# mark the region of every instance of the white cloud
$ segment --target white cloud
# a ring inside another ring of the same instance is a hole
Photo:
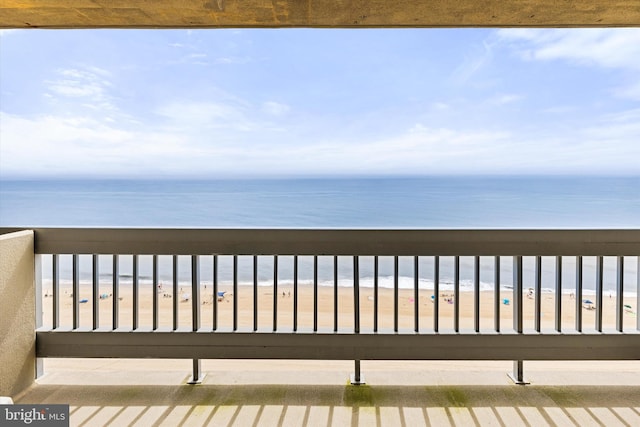
[[[513,103],[524,99],[523,95],[513,94],[504,94],[495,96],[488,100],[488,104],[500,106]]]
[[[54,78],[44,81],[48,91],[42,94],[56,109],[63,109],[74,110],[78,105],[94,111],[97,115],[116,112],[118,109],[110,92],[113,86],[111,82],[111,73],[101,68],[89,66],[78,67],[56,70]]]
[[[272,101],[267,101],[269,102],[264,102],[262,106],[262,110],[266,113],[270,115],[277,116],[282,116],[286,114],[290,111],[290,107],[285,104]]]
[[[615,96],[640,101],[640,29],[634,28],[609,28],[607,29],[502,29],[497,32],[499,38],[510,44],[523,59],[544,61],[561,60],[575,65],[620,70],[631,73],[629,77],[621,79],[630,82],[611,89],[611,93]]]
[[[192,53],[183,57],[178,63],[182,63],[194,65],[208,65],[207,59],[208,55],[204,53]]]
[[[490,63],[493,57],[492,46],[488,43],[483,43],[482,47],[468,57],[453,71],[452,76],[453,81],[459,84],[466,84],[473,76],[479,72]]]
[[[621,98],[625,98],[633,100],[640,101],[640,80],[635,83],[630,84],[626,86],[620,86],[614,89],[613,90],[613,94]]]
[[[218,64],[246,64],[250,62],[251,62],[251,58],[247,57],[219,57],[215,59],[215,63]]]
[[[169,80],[148,80],[148,87],[131,97],[115,98],[116,90],[126,94],[126,75],[113,75],[103,69],[76,64],[64,66],[48,77],[43,110],[18,115],[3,113],[0,134],[0,171],[4,173],[88,173],[117,175],[171,173],[178,175],[201,174],[228,175],[248,173],[269,174],[327,174],[516,173],[590,173],[594,171],[640,173],[640,114],[637,109],[594,118],[592,112],[622,107],[552,106],[542,112],[570,116],[571,122],[561,122],[549,114],[537,123],[538,115],[526,110],[533,88],[504,84],[489,92],[484,87],[480,94],[452,92],[450,97],[434,90],[432,98],[425,97],[418,106],[389,107],[382,98],[379,105],[359,105],[351,110],[315,103],[306,109],[297,101],[294,108],[255,87],[240,86],[225,81],[226,91],[249,94],[243,99],[213,86],[155,89]],[[529,60],[544,61],[554,60],[589,66],[625,69],[631,78],[617,81],[616,95],[640,100],[640,83],[636,79],[640,45],[633,34],[622,37],[620,32],[569,30],[500,30],[500,38]],[[500,65],[494,43],[474,46],[453,80],[476,83]],[[242,58],[212,49],[201,54],[189,45],[175,44],[171,50],[173,57],[230,64]],[[512,121],[496,106],[516,104],[523,114]],[[199,83],[211,75],[195,74]],[[173,99],[178,90],[185,98]],[[547,105],[536,105],[536,114]],[[162,78],[175,72],[171,67]],[[340,85],[338,92],[351,90]],[[560,98],[555,104],[572,101]],[[286,94],[281,99],[294,99]]]
[[[276,133],[255,123],[251,132],[230,132],[226,129],[204,128],[193,123],[174,123],[164,126],[140,125],[122,129],[122,123],[83,117],[42,116],[29,118],[1,113],[0,169],[3,175],[36,174],[63,175],[70,174],[129,175],[210,175],[235,176],[247,174],[401,174],[488,173],[640,173],[640,143],[640,110],[631,110],[612,115],[603,116],[591,126],[568,135],[542,134],[521,135],[502,130],[435,128],[419,123],[394,136],[383,138],[365,137],[349,140],[334,134]],[[185,116],[205,111],[197,120],[220,119],[234,112],[223,106],[200,106],[204,108],[183,111]]]
[[[430,105],[430,108],[436,111],[447,111],[451,109],[451,105],[447,103],[441,102],[435,102]]]
[[[240,104],[227,102],[199,102],[187,101],[181,102],[177,101],[160,106],[156,109],[155,113],[168,119],[168,124],[186,129],[186,130],[195,128],[206,129],[222,128],[240,131],[249,131],[256,128],[255,122],[247,117],[246,113],[247,107]]]
[[[584,136],[591,141],[599,141],[604,144],[616,143],[616,149],[620,149],[620,145],[630,145],[638,151],[639,156],[635,158],[638,164],[640,170],[640,138],[640,109],[636,109],[613,114],[609,114],[604,116],[596,123],[583,131]],[[631,141],[639,141],[635,143],[631,143]]]
[[[132,130],[122,129],[106,121],[101,121],[88,117],[41,116],[29,118],[4,113],[0,113],[0,139],[2,143],[0,147],[0,169],[3,175],[54,175],[134,173],[141,158],[153,165],[156,160],[168,161],[179,149],[180,144],[184,142],[179,135],[153,131],[148,129]]]
[[[103,94],[103,88],[99,86],[90,84],[79,85],[69,80],[60,80],[62,81],[50,82],[49,86],[49,90],[59,95],[70,97],[101,97]]]
[[[640,70],[640,29],[630,28],[612,28],[608,29],[506,29],[497,31],[498,36],[505,41],[510,42],[513,46],[525,59],[538,60],[565,60],[582,65],[589,65],[610,68],[620,68]]]
[[[447,173],[532,174],[549,173],[560,174],[623,173],[640,174],[640,145],[635,141],[640,141],[640,109],[614,115],[605,116],[591,127],[571,134],[555,135],[511,133],[503,130],[461,130],[449,128],[431,128],[418,123],[402,135],[358,146],[344,145],[341,151],[351,152],[353,162],[366,162],[369,172],[398,173]]]
[[[562,115],[574,112],[577,110],[577,107],[564,105],[565,106],[557,106],[545,108],[540,112],[551,114]]]

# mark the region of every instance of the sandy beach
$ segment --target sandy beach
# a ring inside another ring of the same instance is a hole
[[[239,330],[252,330],[254,322],[253,309],[254,299],[253,286],[239,286],[237,295],[233,295],[231,287],[220,286],[219,291],[225,291],[225,296],[215,301],[210,287],[202,290],[200,307],[201,329],[208,330],[213,328],[214,304],[217,311],[217,329],[227,330],[233,327],[233,306],[238,305],[237,326]],[[274,299],[277,306],[277,330],[292,331],[294,324],[294,291],[292,287],[280,285],[274,298],[273,287],[258,287],[257,303],[258,309],[258,330],[273,331]],[[331,331],[334,327],[334,289],[330,287],[318,287],[317,300],[317,325],[319,331]],[[299,331],[314,330],[314,290],[312,286],[298,286],[298,300],[297,327]],[[400,289],[398,293],[398,327],[400,332],[413,332],[415,323],[415,295],[413,290]],[[350,331],[354,330],[354,288],[338,287],[338,331]],[[380,288],[378,298],[378,331],[394,331],[394,289]],[[419,328],[421,332],[434,331],[434,299],[432,290],[420,290],[418,298]],[[360,288],[359,308],[360,312],[360,331],[372,331],[374,327],[374,288]],[[461,292],[459,297],[460,331],[469,331],[474,329],[474,292]],[[495,294],[491,291],[480,292],[480,330],[494,330]],[[439,328],[442,333],[454,328],[453,292],[441,292],[439,296]],[[172,328],[174,296],[166,288],[158,293],[159,327],[163,329]],[[152,288],[142,287],[139,296],[139,328],[148,329],[152,324]],[[132,292],[130,286],[120,289],[119,310],[119,327],[126,329],[132,326]],[[555,296],[544,292],[541,299],[541,325],[543,330],[553,329],[555,324]],[[572,295],[562,295],[562,331],[575,331],[576,301]],[[512,330],[513,292],[501,292],[499,302],[501,330]],[[112,310],[113,302],[111,286],[102,286],[99,292],[108,296],[100,301],[100,328],[110,329],[112,325]],[[184,298],[191,289],[184,289],[178,296],[179,329],[192,329],[192,301]],[[82,286],[79,297],[89,302],[80,304],[80,328],[90,328],[92,324],[92,294],[90,286]],[[72,326],[72,301],[70,288],[62,288],[60,302],[60,326],[66,329]],[[603,329],[615,329],[615,296],[604,295],[603,302]],[[523,300],[524,330],[535,329],[535,299],[525,292]],[[624,329],[636,329],[636,298],[625,298],[624,304],[633,307],[623,312]],[[581,304],[584,331],[595,331],[595,305]],[[43,326],[52,326],[52,297],[43,297]],[[595,301],[594,296],[586,296],[582,298]]]
[[[203,383],[196,386],[186,385],[191,377],[191,360],[156,359],[45,359],[45,375],[16,402],[69,403],[73,425],[477,425],[574,425],[577,419],[580,425],[636,425],[640,411],[637,405],[639,371],[637,361],[525,361],[525,375],[531,386],[515,386],[506,374],[512,370],[511,361],[362,361],[362,370],[367,386],[349,386],[349,376],[354,370],[353,361],[297,360],[202,360]],[[293,289],[281,285],[276,295],[270,287],[259,288],[257,297],[259,330],[272,330],[274,297],[278,308],[278,330],[291,331],[293,323]],[[219,329],[231,328],[234,302],[237,297],[239,329],[246,330],[253,327],[253,287],[240,287],[237,295],[229,295],[231,289],[217,305]],[[320,330],[333,330],[334,300],[333,288],[318,288],[318,322]],[[400,290],[398,300],[400,332],[413,333],[415,300],[413,290]],[[313,287],[304,286],[299,289],[298,313],[299,331],[313,327]],[[353,330],[353,288],[339,288],[338,301],[339,330]],[[378,317],[380,330],[393,330],[394,291],[380,288]],[[418,300],[420,330],[427,333],[433,329],[434,304],[431,291],[421,291]],[[363,288],[360,293],[361,330],[365,332],[373,329],[373,289]],[[480,296],[481,329],[494,329],[494,292],[482,292]],[[460,328],[465,331],[473,328],[474,294],[464,291],[460,296]],[[214,305],[211,290],[207,288],[200,303],[202,330],[211,329]],[[164,329],[171,327],[174,298],[158,294],[160,326]],[[441,331],[453,327],[453,305],[445,301],[452,297],[446,292],[439,296]],[[562,301],[564,331],[574,330],[576,300],[565,294]],[[132,302],[130,290],[126,289],[120,302],[120,327],[131,328]],[[140,324],[149,327],[152,317],[151,288],[140,294]],[[552,294],[542,294],[542,321],[544,329],[553,327],[554,299]],[[504,298],[512,299],[511,291],[499,294],[502,331],[511,329],[512,306],[502,304]],[[82,327],[91,327],[91,290],[83,287],[80,297],[89,299],[89,303],[79,304]],[[603,300],[603,323],[608,330],[615,325],[615,297]],[[110,329],[113,298],[100,299],[100,327]],[[191,301],[179,302],[180,329],[191,329]],[[525,328],[533,329],[535,299],[523,298]],[[60,300],[62,324],[70,326],[72,298],[68,294]],[[596,311],[581,307],[585,332],[594,329]],[[636,320],[634,313],[624,312],[625,329],[634,329]],[[44,306],[46,322],[51,322],[51,297],[46,297]],[[636,298],[626,298],[625,304],[633,304]],[[100,293],[110,293],[106,286]]]

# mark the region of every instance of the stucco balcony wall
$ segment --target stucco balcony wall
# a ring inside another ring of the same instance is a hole
[[[30,386],[34,382],[36,361],[35,352],[36,304],[34,280],[34,231],[22,231],[0,235],[0,396],[14,396]]]

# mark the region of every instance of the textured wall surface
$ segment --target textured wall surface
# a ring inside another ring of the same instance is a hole
[[[7,396],[14,396],[28,387],[33,383],[35,376],[35,303],[34,268],[34,235],[32,231],[23,231],[14,233],[0,235],[0,395]]]
[[[640,1],[634,0],[395,0],[202,0],[0,0],[0,28],[27,28],[31,27],[74,28],[126,27],[131,28],[171,28],[272,27],[502,27],[578,26],[583,27],[640,26]]]

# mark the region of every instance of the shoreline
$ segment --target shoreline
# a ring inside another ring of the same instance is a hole
[[[337,316],[339,330],[354,328],[354,290],[350,287],[339,287],[335,297],[333,287],[318,286],[316,302],[313,286],[298,286],[297,328],[306,330],[314,328],[314,306],[317,306],[317,325],[320,330],[333,330]],[[202,329],[212,329],[214,304],[217,312],[217,327],[224,330],[233,326],[233,305],[238,307],[236,323],[239,329],[253,328],[254,295],[252,286],[238,286],[238,295],[234,295],[232,286],[219,286],[218,291],[225,292],[224,297],[214,300],[211,288],[201,289],[200,313]],[[277,307],[278,330],[292,330],[295,293],[292,286],[278,285],[276,297],[272,287],[257,287],[257,318],[259,330],[272,328],[274,303]],[[414,330],[416,301],[414,289],[398,289],[398,330]],[[378,329],[383,330],[394,330],[395,289],[378,288]],[[417,302],[420,330],[426,332],[433,330],[435,301],[434,291],[419,289]],[[360,329],[364,331],[374,329],[374,288],[360,287],[359,293]],[[480,329],[485,330],[495,328],[496,295],[494,291],[481,291],[479,299]],[[474,328],[475,306],[474,292],[461,290],[459,296],[459,327],[465,330]],[[442,330],[452,329],[454,321],[454,293],[444,289],[438,296],[439,306],[439,325]],[[174,298],[172,290],[165,287],[158,296],[159,327],[172,327]],[[139,324],[141,328],[150,327],[153,313],[152,304],[153,292],[151,287],[140,287],[139,292]],[[133,313],[131,288],[119,288],[119,327],[131,327]],[[501,291],[498,299],[501,329],[512,329],[513,291]],[[111,327],[113,300],[111,286],[100,286],[100,293],[107,297],[99,300],[100,328]],[[555,294],[541,293],[541,328],[552,329],[555,325]],[[192,317],[191,289],[183,287],[183,294],[177,297],[179,328],[190,326]],[[568,331],[575,330],[575,314],[578,303],[571,295],[562,293],[562,329]],[[92,291],[90,286],[81,286],[79,298],[88,302],[80,304],[80,327],[92,326]],[[60,302],[60,324],[62,328],[72,326],[72,300],[69,288],[62,288]],[[616,316],[616,297],[603,295],[603,329],[615,328]],[[534,329],[536,300],[525,291],[523,297],[523,315],[525,329]],[[623,321],[627,328],[635,329],[637,298],[624,296],[623,304],[632,308],[623,311]],[[595,305],[581,302],[583,331],[595,330]],[[52,297],[44,297],[43,302],[43,327],[51,327]],[[596,303],[594,298],[586,298],[583,293],[583,299]],[[334,302],[337,298],[338,306],[335,311]]]
[[[439,291],[452,293],[454,289],[452,281],[440,282]],[[49,296],[52,292],[52,283],[49,278],[42,285],[44,296]],[[374,285],[367,282],[369,279],[361,280],[359,288],[362,291],[375,290]],[[488,292],[493,293],[494,289],[493,283],[481,282],[480,293]],[[474,293],[473,285],[461,282],[459,289],[461,293]],[[614,297],[617,291],[615,287],[603,288],[603,298],[610,296]],[[71,281],[61,281],[59,286],[62,291],[66,290],[70,292],[73,286]],[[145,280],[138,283],[140,289],[148,290],[152,288],[153,282],[149,280]],[[162,280],[158,282],[167,292],[172,291],[173,286],[171,281]],[[318,282],[318,288],[325,289],[334,289],[333,281]],[[278,281],[278,288],[293,288],[293,281],[289,280]],[[113,287],[111,282],[105,283],[101,281],[99,286],[102,291],[112,292]],[[233,289],[233,282],[226,281],[218,283],[218,289]],[[298,283],[299,288],[313,288],[313,281],[301,280]],[[201,281],[201,292],[212,289],[213,285],[211,281]],[[273,281],[258,282],[258,289],[273,288]],[[90,291],[93,283],[89,280],[81,280],[79,286]],[[191,281],[182,281],[177,284],[179,289],[191,289]],[[244,289],[253,288],[253,282],[244,281],[238,283],[238,287]],[[623,298],[632,298],[637,297],[637,291],[624,290]],[[132,289],[133,285],[131,282],[122,281],[118,284],[120,289]],[[583,287],[582,295],[596,296],[596,290]],[[570,295],[575,292],[575,288],[563,286],[562,295]],[[541,294],[555,294],[555,288],[541,287]],[[513,292],[513,286],[502,284],[499,292]],[[338,289],[353,289],[353,284],[345,280],[348,284],[338,284]],[[415,291],[413,286],[401,285],[397,288],[401,291]],[[434,292],[434,286],[418,286],[420,292],[427,291]],[[378,290],[394,290],[394,286],[379,285]],[[528,285],[522,288],[525,294],[534,287]]]

